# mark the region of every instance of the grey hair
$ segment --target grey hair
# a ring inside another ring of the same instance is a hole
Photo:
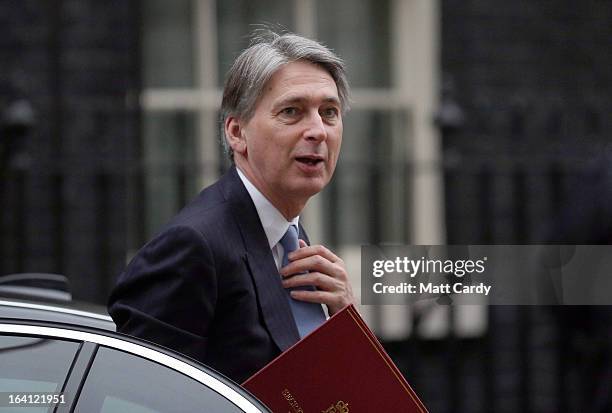
[[[346,113],[349,109],[350,91],[343,60],[328,48],[318,42],[289,32],[279,33],[269,29],[264,29],[252,33],[250,46],[238,56],[228,73],[225,81],[221,109],[221,139],[224,149],[233,161],[233,154],[225,136],[224,125],[228,116],[233,116],[248,122],[254,114],[256,106],[266,84],[278,69],[289,63],[300,60],[304,60],[320,66],[328,72],[336,83],[342,112]]]

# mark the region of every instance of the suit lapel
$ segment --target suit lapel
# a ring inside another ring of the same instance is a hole
[[[298,235],[299,239],[301,239],[305,241],[307,245],[310,245],[310,242],[308,237],[300,222],[299,226],[298,231],[299,229],[299,233]]]
[[[240,180],[234,166],[227,174],[228,179],[223,186],[224,196],[229,201],[246,249],[245,261],[252,275],[258,300],[260,305],[264,321],[273,339],[279,348],[284,351],[299,340],[299,335],[287,297],[287,294],[281,283],[281,278],[276,267],[266,236],[253,203],[248,192]]]

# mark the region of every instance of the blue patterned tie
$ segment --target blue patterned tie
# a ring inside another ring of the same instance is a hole
[[[289,294],[289,290],[314,290],[313,286],[305,286],[290,289],[286,289],[288,297],[295,321],[301,338],[302,338],[320,325],[325,321],[325,316],[322,308],[320,304],[301,301],[293,299]],[[280,242],[283,247],[284,251],[282,262],[283,267],[289,263],[288,254],[296,250],[299,246],[297,229],[294,225],[290,225]]]

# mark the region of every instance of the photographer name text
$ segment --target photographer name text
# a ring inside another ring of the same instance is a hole
[[[484,282],[475,282],[475,278],[485,272],[487,257],[479,259],[434,259],[422,257],[418,260],[406,257],[398,257],[389,260],[376,260],[372,262],[372,275],[377,281],[372,284],[372,290],[374,294],[394,294],[435,295],[466,294],[475,294],[488,296],[491,291],[492,287]],[[389,280],[389,276],[394,276],[394,281]],[[397,281],[397,276],[405,278]]]

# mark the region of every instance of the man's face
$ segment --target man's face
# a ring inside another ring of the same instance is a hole
[[[247,123],[241,125],[241,145],[233,145],[236,163],[258,189],[283,213],[290,210],[292,215],[297,204],[303,207],[308,198],[322,190],[330,180],[335,169],[341,144],[343,127],[337,87],[331,75],[321,67],[305,61],[297,61],[285,65],[275,73],[266,85],[252,117]]]

